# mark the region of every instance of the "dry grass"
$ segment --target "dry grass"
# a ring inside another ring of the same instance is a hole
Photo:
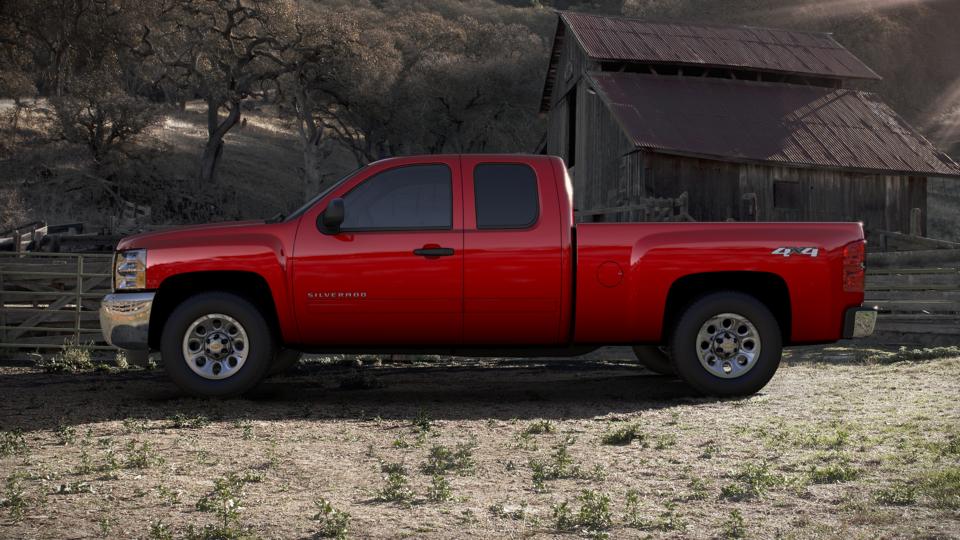
[[[341,388],[339,380],[354,376],[356,368],[343,362],[308,363],[294,376],[271,380],[248,400],[213,402],[183,398],[159,372],[52,374],[21,366],[0,367],[2,435],[0,439],[0,537],[126,536],[145,537],[302,537],[317,534],[333,537],[547,537],[578,534],[596,537],[788,537],[793,538],[960,537],[960,358],[865,364],[852,350],[811,348],[794,352],[765,392],[747,399],[719,401],[694,396],[684,385],[634,366],[626,349],[608,349],[584,358],[552,361],[459,359],[437,363],[418,360],[362,368],[378,385],[374,388]],[[549,474],[535,482],[536,466]]]

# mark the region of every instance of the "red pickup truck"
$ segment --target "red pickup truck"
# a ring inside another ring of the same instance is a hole
[[[784,345],[822,343],[872,334],[876,313],[863,307],[865,241],[860,223],[574,223],[571,181],[562,159],[544,156],[504,155],[435,155],[382,160],[348,175],[291,215],[264,221],[195,226],[131,236],[118,243],[113,293],[103,300],[100,317],[106,340],[119,348],[160,351],[168,375],[187,392],[203,396],[236,396],[296,360],[301,352],[429,352],[445,354],[537,356],[577,355],[604,345],[633,345],[641,362],[658,372],[676,374],[703,393],[722,396],[751,394],[762,388],[776,372]]]

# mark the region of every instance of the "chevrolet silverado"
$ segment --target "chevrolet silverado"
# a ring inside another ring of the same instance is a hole
[[[202,396],[238,396],[293,363],[302,352],[396,352],[520,356],[575,355],[606,345],[632,345],[640,362],[656,372],[677,375],[701,393],[719,396],[748,395],[764,387],[778,369],[783,346],[829,342],[872,334],[877,314],[863,307],[865,240],[859,223],[741,223],[737,222],[575,223],[571,181],[563,161],[557,157],[513,155],[434,155],[381,160],[351,173],[290,215],[263,221],[202,225],[136,235],[121,240],[115,256],[114,292],[103,300],[100,314],[105,340],[121,349],[159,350],[169,378],[189,393]]]

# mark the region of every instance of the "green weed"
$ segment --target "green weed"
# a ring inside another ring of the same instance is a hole
[[[139,444],[134,440],[128,442],[126,448],[127,453],[124,467],[134,469],[145,469],[155,465],[159,465],[163,463],[163,458],[157,454],[148,440]]]
[[[428,488],[427,497],[430,500],[434,502],[445,502],[452,499],[452,490],[449,482],[445,477],[440,474],[434,474],[432,478],[430,487]]]
[[[533,422],[526,427],[521,433],[525,435],[537,435],[550,433],[554,433],[556,429],[554,423],[548,420],[539,420]]]
[[[764,462],[759,464],[750,464],[743,468],[735,475],[736,483],[730,484],[721,488],[721,498],[738,501],[761,498],[770,488],[784,484],[785,480],[782,476],[771,473],[768,464]]]
[[[195,505],[196,510],[202,512],[211,512],[216,515],[217,521],[215,525],[206,525],[201,529],[197,529],[190,525],[186,537],[201,539],[226,538],[242,538],[250,536],[250,529],[242,525],[240,519],[243,508],[244,486],[249,481],[246,477],[233,473],[229,473],[223,477],[215,480],[213,490],[199,499]]]
[[[608,530],[612,527],[613,521],[610,509],[610,499],[609,495],[591,490],[583,490],[577,498],[580,507],[575,513],[567,500],[553,506],[552,510],[555,528],[559,531],[571,531],[578,530],[593,538],[608,538]]]
[[[409,504],[415,496],[409,485],[408,476],[404,467],[399,463],[387,463],[381,465],[381,471],[384,475],[384,484],[375,497],[378,501],[399,503],[404,504]]]
[[[473,458],[473,452],[476,447],[476,443],[471,442],[467,443],[458,443],[454,449],[441,445],[434,445],[430,450],[426,460],[421,466],[421,471],[426,474],[444,474],[450,471],[454,471],[463,474],[472,470],[475,464]]]
[[[148,540],[174,540],[174,533],[170,526],[159,520],[151,521],[148,533]]]
[[[727,539],[744,539],[748,537],[748,533],[744,518],[739,511],[735,509],[731,511],[729,516],[726,521],[722,524],[720,536]]]
[[[24,454],[29,450],[21,430],[17,429],[12,431],[0,431],[0,457]]]
[[[915,504],[917,500],[917,488],[908,484],[903,483],[899,483],[886,488],[878,490],[874,493],[874,498],[879,504],[897,506],[906,506]]]
[[[5,485],[4,498],[0,500],[0,507],[7,509],[10,517],[15,522],[23,519],[25,511],[28,506],[28,500],[25,494],[21,481],[22,475],[15,473],[7,477]]]
[[[841,454],[836,454],[827,458],[831,462],[822,466],[816,465],[811,465],[808,472],[808,475],[811,482],[817,484],[827,484],[845,482],[854,480],[860,476],[861,472],[859,469],[851,465],[848,458]]]
[[[635,439],[645,446],[646,437],[639,425],[635,423],[631,423],[612,430],[604,434],[601,438],[602,444],[609,445],[630,445]]]
[[[148,424],[145,419],[135,418],[125,418],[122,422],[123,429],[126,434],[139,434],[146,431]]]
[[[169,419],[170,423],[170,427],[177,429],[200,429],[209,425],[210,421],[206,416],[200,415],[190,416],[180,413],[176,413]]]
[[[171,489],[161,484],[157,486],[156,490],[159,497],[167,506],[174,506],[179,504],[181,492],[178,490]]]
[[[640,496],[636,490],[629,490],[626,495],[625,510],[624,516],[626,524],[631,527],[642,530],[653,530],[666,532],[671,531],[684,531],[687,527],[687,522],[677,511],[677,504],[673,502],[666,503],[663,511],[654,519],[647,518],[640,512]]]
[[[314,501],[317,508],[317,513],[313,516],[313,520],[318,522],[318,529],[314,537],[327,538],[334,538],[341,540],[347,538],[349,523],[351,518],[350,514],[336,509],[332,505],[328,500],[321,498]]]
[[[36,362],[37,367],[48,373],[70,373],[93,370],[95,366],[92,361],[91,352],[89,345],[80,344],[71,338],[65,342],[62,348],[56,354],[45,356],[41,356]]]
[[[920,488],[924,494],[932,500],[935,507],[945,509],[954,510],[960,508],[960,467],[954,466],[931,474],[922,479]]]
[[[532,478],[535,491],[543,493],[546,489],[546,481],[564,478],[581,478],[585,476],[570,453],[569,448],[575,440],[569,437],[555,444],[549,461],[534,459],[528,461],[532,471]]]
[[[76,428],[61,422],[56,429],[55,432],[58,442],[62,446],[71,445],[76,442]]]
[[[424,409],[418,409],[418,410],[416,415],[412,421],[412,426],[417,433],[424,434],[429,433],[433,427],[431,419]]]

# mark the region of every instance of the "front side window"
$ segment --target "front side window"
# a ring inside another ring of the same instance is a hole
[[[529,166],[520,164],[478,164],[474,171],[474,185],[476,204],[477,229],[517,229],[528,228],[536,223],[539,213],[536,174]]]
[[[444,165],[416,165],[391,169],[377,174],[363,182],[344,196],[345,218],[340,230],[392,230],[447,229],[452,228],[452,177],[450,169]]]

